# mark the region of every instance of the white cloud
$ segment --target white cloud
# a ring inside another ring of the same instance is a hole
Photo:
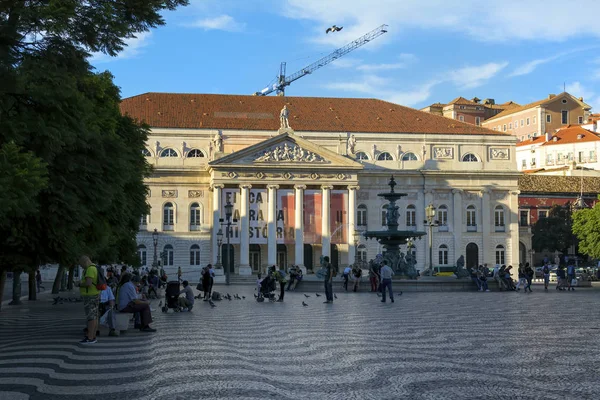
[[[123,50],[116,57],[111,57],[103,53],[93,53],[90,59],[90,63],[95,64],[103,63],[113,61],[120,59],[127,59],[134,58],[143,53],[143,49],[151,44],[152,31],[138,33],[135,38],[129,38],[124,40],[125,46]]]
[[[565,85],[565,91],[578,98],[583,96],[584,102],[592,106],[593,112],[597,112],[600,107],[600,96],[594,91],[583,85],[578,81],[573,82]],[[560,86],[558,90],[562,91],[564,87]]]
[[[478,87],[486,83],[490,79],[492,78],[508,65],[508,62],[496,63],[492,62],[478,66],[469,66],[448,72],[448,80],[455,84],[458,87],[462,89],[466,89]]]
[[[550,58],[539,59],[528,62],[519,66],[509,75],[510,77],[526,75],[531,73],[539,66],[547,63],[554,60],[554,57],[548,57]]]
[[[206,30],[220,30],[232,32],[238,32],[244,30],[246,24],[238,22],[231,16],[226,14],[224,14],[216,17],[200,19],[190,24],[186,25],[190,27],[195,27],[202,28]]]
[[[506,42],[512,40],[537,40],[564,41],[574,37],[600,37],[600,26],[597,22],[597,17],[600,13],[600,3],[596,0],[578,0],[576,6],[577,10],[586,10],[573,18],[565,18],[565,0],[507,0],[482,4],[479,0],[463,0],[457,3],[445,0],[432,0],[425,2],[418,0],[379,0],[375,1],[353,0],[286,0],[282,6],[282,13],[289,18],[313,20],[319,25],[315,30],[315,41],[336,45],[346,43],[384,23],[389,24],[389,32],[412,32],[415,28],[441,31],[451,33],[462,33],[480,41]],[[343,31],[325,35],[323,30],[334,23],[345,27]]]
[[[415,55],[402,53],[399,57],[399,61],[395,63],[368,64],[358,66],[356,69],[366,71],[380,71],[389,70],[402,69],[407,67],[417,61],[417,57]]]
[[[330,65],[337,68],[354,68],[358,66],[362,63],[362,59],[348,58],[338,58],[337,60],[333,61]]]

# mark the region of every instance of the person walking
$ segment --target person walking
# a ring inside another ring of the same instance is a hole
[[[352,269],[353,281],[354,279],[353,291],[356,292],[358,290],[362,275],[362,271],[360,267],[358,265],[354,265]]]
[[[203,301],[208,301],[210,298],[210,285],[210,264],[207,265],[207,266],[203,268],[201,272],[201,276],[202,290],[204,294],[204,298]]]
[[[387,265],[387,261],[383,260],[383,266],[380,271],[381,281],[381,286],[382,298],[381,302],[386,303],[386,287],[389,292],[389,296],[392,303],[394,303],[394,298],[392,288],[392,276],[394,275],[394,271]]]
[[[369,277],[371,285],[371,292],[377,292],[378,284],[378,277],[377,270],[374,263],[370,261],[369,266]]]
[[[481,283],[479,279],[478,278],[478,269],[476,266],[472,266],[474,267],[471,267],[470,272],[472,281],[475,283],[478,289],[478,291],[481,291]]]
[[[478,273],[478,278],[481,284],[481,290],[486,292],[490,292],[489,291],[487,280],[489,273],[489,269],[487,268],[487,264],[483,265],[480,265]]]
[[[526,284],[526,280],[525,269],[522,263],[520,263],[518,269],[518,282],[516,286],[516,291],[520,291],[520,287],[522,283],[524,287]]]
[[[531,286],[534,275],[534,271],[531,267],[528,261],[525,265],[524,271],[527,285],[525,286],[524,290],[526,293],[528,289],[531,294],[532,291]]]
[[[180,266],[178,268],[177,274],[179,283],[183,282],[182,281],[182,270]]]
[[[544,282],[544,288],[546,292],[548,290],[550,274],[550,269],[548,264],[546,263],[545,263],[542,269],[543,276]]]
[[[42,284],[42,279],[40,270],[38,269],[36,272],[36,279],[37,291],[39,293],[43,287],[44,291],[45,289],[45,288]]]
[[[100,292],[96,286],[98,282],[98,270],[95,264],[92,263],[89,257],[84,255],[80,257],[79,264],[83,269],[83,273],[82,280],[79,284],[80,290],[80,294],[82,297],[87,323],[87,329],[86,336],[79,343],[84,345],[97,343],[96,336],[99,314],[99,296]]]
[[[568,291],[575,290],[573,283],[575,281],[576,283],[576,278],[575,267],[571,262],[567,267],[567,279]]]
[[[274,264],[272,267],[273,271],[272,276],[279,285],[280,289],[280,295],[277,301],[278,302],[283,302],[284,300],[285,289],[285,285],[287,281],[285,277],[285,272],[282,270],[277,270],[276,266]]]
[[[329,256],[324,256],[323,261],[324,265],[323,266],[325,269],[324,286],[326,297],[326,301],[323,303],[333,303],[333,291],[332,287],[333,273],[333,267],[330,261]]]

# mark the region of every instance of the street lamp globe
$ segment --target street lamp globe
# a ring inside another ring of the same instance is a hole
[[[156,228],[155,228],[152,234],[152,237],[154,246],[156,246],[158,242],[158,232]]]
[[[233,206],[230,201],[227,201],[227,204],[224,206],[225,210],[226,221],[228,221],[230,220],[232,216],[232,212]]]
[[[425,209],[426,213],[426,217],[430,220],[432,220],[435,216],[436,210],[433,204],[429,204]]]
[[[220,247],[222,245],[223,239],[223,233],[222,229],[219,229],[218,233],[217,231],[217,245]]]

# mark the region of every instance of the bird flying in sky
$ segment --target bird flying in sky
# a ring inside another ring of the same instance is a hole
[[[333,25],[333,26],[326,29],[326,34],[328,34],[330,32],[337,32],[342,30],[344,28],[342,27],[338,27],[335,25]]]

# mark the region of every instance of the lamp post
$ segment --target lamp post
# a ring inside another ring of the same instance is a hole
[[[530,257],[530,265],[533,266],[534,266],[534,262],[533,261],[535,253],[535,251],[532,247],[529,251]]]
[[[360,232],[356,230],[354,230],[353,235],[355,251],[355,263],[356,265],[359,261],[358,252],[358,244],[360,237]],[[360,260],[360,264],[362,264],[362,260]]]
[[[156,228],[155,228],[152,234],[153,245],[154,247],[153,257],[153,261],[152,265],[153,269],[157,269],[158,271],[157,247],[158,241],[158,232]]]
[[[229,200],[228,200],[226,205],[224,206],[225,210],[225,219],[221,218],[219,220],[222,226],[226,226],[226,234],[227,246],[226,257],[224,257],[224,263],[226,279],[226,285],[230,285],[230,262],[231,264],[230,255],[230,238],[231,234],[230,229],[233,224],[237,223],[237,219],[232,219],[232,214],[233,206]]]
[[[220,228],[216,235],[217,237],[217,245],[218,249],[217,256],[216,268],[222,268],[221,259],[221,248],[223,241],[223,232],[221,228]]]
[[[428,225],[429,229],[429,268],[433,276],[433,254],[432,250],[433,244],[432,236],[433,232],[433,227],[438,225],[438,221],[434,219],[436,214],[436,210],[433,204],[429,204],[425,209],[426,220],[423,222]]]

